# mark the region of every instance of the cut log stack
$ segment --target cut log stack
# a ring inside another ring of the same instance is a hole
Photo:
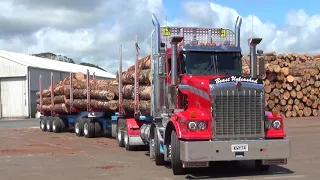
[[[97,110],[114,111],[117,109],[118,105],[118,85],[116,81],[106,80],[95,80],[91,79],[90,82],[90,99],[91,99],[90,103],[91,107]],[[54,88],[54,102],[53,111],[57,113],[71,113],[70,94],[70,79],[71,78],[67,77],[56,84]],[[86,85],[87,81],[83,73],[75,73],[72,78],[73,88],[73,102],[72,104],[75,109],[85,111],[87,108],[87,89]],[[51,87],[43,90],[42,93],[42,110],[47,113],[51,112]],[[37,102],[37,110],[40,110],[40,92],[35,93],[38,97]]]
[[[273,51],[272,53],[264,54],[266,65],[266,73],[264,77],[265,99],[267,110],[277,110],[281,112],[282,116],[289,117],[318,116],[320,111],[320,60],[320,56],[318,55],[313,56],[305,54],[277,54]],[[243,74],[250,74],[249,65],[249,58],[245,57],[243,60],[244,67]]]
[[[146,56],[139,60],[138,67],[139,72],[138,76],[139,82],[139,109],[142,115],[149,115],[150,113],[151,88],[150,84],[151,84],[152,79],[151,70],[151,56],[149,55],[150,56]],[[135,65],[133,65],[127,69],[127,71],[122,72],[122,79],[123,85],[122,89],[123,97],[122,107],[128,115],[128,113],[133,113],[134,111],[135,103],[134,98],[135,100],[134,86],[135,80],[134,82],[135,72]]]

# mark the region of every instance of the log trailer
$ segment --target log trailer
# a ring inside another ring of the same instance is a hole
[[[257,170],[267,170],[270,164],[288,164],[286,160],[290,158],[291,148],[290,140],[286,138],[283,119],[277,111],[269,112],[265,110],[265,97],[264,86],[261,78],[264,74],[265,69],[264,60],[259,60],[259,76],[257,72],[257,62],[256,45],[261,42],[262,38],[252,38],[248,40],[250,48],[250,77],[242,75],[242,67],[240,41],[240,30],[242,19],[238,17],[235,26],[235,32],[229,29],[189,27],[172,27],[160,26],[156,16],[152,14],[152,20],[154,27],[151,39],[151,64],[152,78],[151,111],[150,115],[140,114],[139,110],[138,56],[135,65],[135,112],[133,116],[129,116],[121,109],[122,67],[122,59],[119,60],[119,113],[117,119],[117,139],[119,146],[131,150],[138,145],[149,145],[150,158],[154,159],[156,165],[163,165],[166,161],[171,162],[173,174],[184,174],[185,168],[208,167],[210,162],[219,161],[231,161],[254,160]],[[137,57],[139,48],[136,40]]]
[[[69,76],[70,82],[70,111],[68,114],[55,112],[54,107],[54,84],[54,76],[51,72],[51,101],[50,112],[43,110],[42,85],[42,75],[39,76],[40,102],[40,108],[39,110],[41,115],[40,120],[40,128],[42,131],[53,132],[57,133],[67,131],[74,130],[74,133],[78,136],[83,136],[89,138],[98,137],[104,135],[110,135],[115,138],[116,136],[116,128],[117,116],[115,116],[115,112],[107,112],[103,110],[99,109],[95,109],[88,103],[86,104],[86,108],[82,109],[75,108],[73,105],[73,89],[74,91],[72,79],[73,75],[71,71]],[[90,102],[90,80],[91,76],[89,70],[87,70],[86,79],[87,102]],[[92,78],[95,79],[95,75],[93,72]]]

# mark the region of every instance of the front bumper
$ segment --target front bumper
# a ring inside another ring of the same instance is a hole
[[[279,139],[275,140],[250,140],[228,141],[193,141],[189,142],[185,141],[180,141],[180,159],[184,162],[196,162],[219,161],[223,161],[246,160],[263,160],[282,159],[286,159],[290,158],[291,154],[291,141],[288,139]],[[236,145],[239,144],[244,144],[248,146],[248,151],[242,152],[232,152],[231,149],[232,145]]]

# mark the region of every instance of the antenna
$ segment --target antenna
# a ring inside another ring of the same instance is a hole
[[[253,25],[253,13],[252,16],[252,39],[253,37],[253,28],[254,30]]]
[[[168,22],[167,15],[166,13],[166,26],[168,26]]]

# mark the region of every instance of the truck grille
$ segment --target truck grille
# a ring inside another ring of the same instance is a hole
[[[215,101],[213,101],[213,116],[214,121],[213,126],[214,126],[213,130],[215,139],[224,138],[256,138],[264,136],[264,99],[262,95],[263,89],[256,89],[244,88],[239,91],[235,88],[233,89],[227,88],[229,89],[221,89],[215,92]]]

